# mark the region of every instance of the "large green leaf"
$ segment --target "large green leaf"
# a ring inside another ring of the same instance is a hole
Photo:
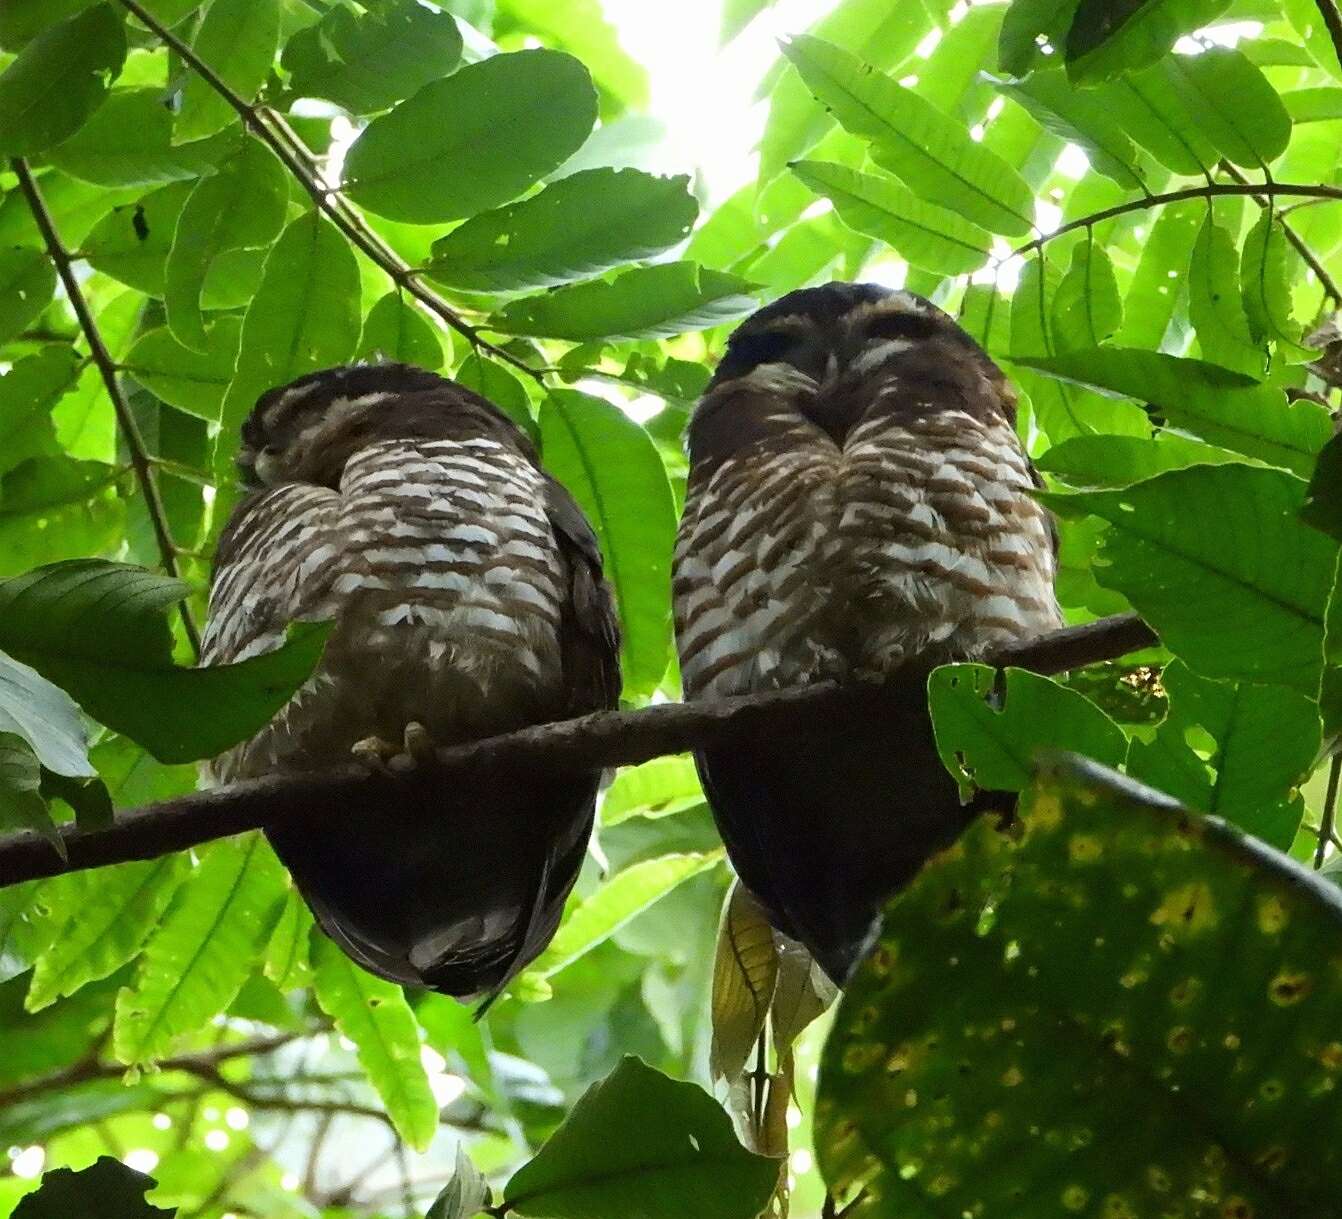
[[[411,364],[433,371],[441,370],[443,363],[443,347],[439,332],[420,310],[411,305],[399,291],[393,291],[378,299],[364,320],[358,351],[359,358],[367,360],[384,360]]]
[[[1247,168],[1263,167],[1284,152],[1291,133],[1291,120],[1281,100],[1260,69],[1236,49],[1216,47],[1193,56],[1173,55],[1162,61],[1161,68],[1173,89],[1178,93],[1202,134],[1231,162]]]
[[[387,1114],[403,1139],[412,1146],[423,1151],[433,1137],[438,1123],[438,1109],[421,1060],[419,1032],[411,1010],[399,988],[360,969],[328,938],[316,934],[314,942],[314,992],[320,1007],[335,1020],[337,1031],[354,1042],[361,1065],[386,1107]]]
[[[935,668],[928,681],[929,704],[939,755],[966,796],[978,789],[1019,791],[1029,783],[1035,753],[1041,749],[1067,749],[1114,767],[1123,763],[1127,741],[1117,723],[1083,695],[1044,677],[1016,668],[1006,668],[1004,683],[999,687],[996,670],[979,664],[955,664]]]
[[[209,352],[214,345],[207,336],[200,305],[202,289],[210,269],[220,254],[231,249],[266,246],[278,235],[285,223],[289,191],[287,173],[275,154],[258,141],[248,139],[236,156],[230,158],[218,173],[201,179],[188,197],[177,220],[164,272],[164,300],[169,328],[177,342],[198,352]]]
[[[160,921],[178,886],[191,871],[186,855],[172,853],[153,860],[128,863],[113,869],[71,873],[62,896],[64,907],[73,914],[37,962],[25,1000],[25,1009],[34,1013],[90,983],[109,976],[137,955]]]
[[[762,1211],[778,1182],[779,1162],[747,1151],[739,1144],[723,1107],[696,1085],[672,1080],[637,1059],[627,1056],[607,1078],[593,1085],[576,1104],[565,1121],[534,1158],[514,1174],[503,1191],[508,1211],[537,1219],[588,1219],[616,1215],[642,1219],[749,1219]]]
[[[598,339],[621,340],[670,337],[690,330],[704,329],[752,312],[759,305],[751,294],[754,285],[734,275],[707,269],[690,262],[674,262],[627,270],[608,282],[599,280],[560,288],[547,293],[510,302],[493,318],[492,326],[509,333],[560,338],[580,343]]]
[[[848,985],[823,1056],[817,1106],[817,1150],[825,1179],[842,1193],[864,1184],[869,1199],[853,1213],[871,1218],[936,1219],[960,1213],[1054,1215],[1323,1216],[1337,1213],[1335,1191],[1342,1153],[1333,1134],[1342,1115],[1342,1096],[1330,1083],[1342,1067],[1342,992],[1332,965],[1342,931],[1342,901],[1336,889],[1269,848],[1099,768],[1070,761],[1042,771],[1022,805],[1023,839],[1015,846],[982,820],[887,908],[881,940]]]
[[[676,512],[665,470],[654,444],[642,427],[609,402],[574,390],[556,389],[545,399],[540,416],[541,445],[545,466],[573,494],[595,529],[605,562],[605,574],[614,590],[622,624],[622,665],[626,698],[650,695],[665,674],[670,646],[669,560],[674,541]]]
[[[912,264],[943,275],[967,274],[983,265],[988,257],[992,241],[987,232],[956,214],[924,200],[893,179],[866,174],[836,163],[798,160],[789,167],[808,187],[832,200],[841,220],[849,227],[885,242]]]
[[[872,158],[895,173],[924,199],[948,208],[992,232],[1018,236],[1030,232],[1034,195],[1019,174],[997,155],[973,141],[962,125],[914,93],[840,48],[810,36],[799,36],[785,45],[784,51],[814,94],[832,110],[844,128],[872,141]]]
[[[427,223],[469,216],[514,198],[562,163],[588,137],[596,118],[596,97],[587,71],[577,59],[559,52],[538,49],[498,55],[463,68],[451,76],[428,85],[367,127],[350,149],[344,165],[349,197],[382,217],[414,223]]]
[[[1317,690],[1322,657],[1324,616],[1337,554],[1337,544],[1297,520],[1306,483],[1283,471],[1235,464],[1195,466],[1166,473],[1126,488],[1044,496],[1054,509],[1074,515],[1090,513],[1109,522],[1095,566],[1095,578],[1104,586],[1122,592],[1159,633],[1163,643],[1196,670],[1211,677],[1280,683],[1313,695]]]
[[[1187,264],[1207,208],[1200,199],[1165,205],[1143,240],[1140,258],[1124,297],[1124,322],[1116,340],[1124,346],[1154,350],[1164,350],[1167,333],[1175,333],[1176,351],[1182,351],[1184,338],[1172,324],[1183,293],[1177,270]],[[1170,278],[1170,270],[1176,270],[1176,277]]]
[[[1179,91],[1161,68],[1157,66],[1141,72],[1126,74],[1091,91],[1095,97],[1113,116],[1125,133],[1155,156],[1165,166],[1178,174],[1195,175],[1204,173],[1216,162],[1216,150],[1212,142],[1193,119]]]
[[[1052,334],[1059,351],[1095,348],[1112,335],[1122,323],[1122,304],[1112,264],[1103,248],[1092,241],[1080,243],[1074,248],[1070,267],[1060,282],[1051,304]]]
[[[291,75],[290,86],[297,95],[330,99],[354,114],[369,114],[386,108],[432,82],[448,75],[459,63],[463,41],[452,14],[428,8],[414,0],[393,0],[358,16],[343,6],[332,7],[319,22],[296,33],[283,49],[282,64]]]
[[[355,350],[360,333],[358,265],[348,244],[331,223],[315,211],[292,220],[266,258],[262,282],[244,317],[237,366],[223,404],[220,435],[214,465],[216,480],[222,488],[232,483],[232,458],[238,447],[240,426],[262,393],[310,372],[346,361]]]
[[[0,380],[0,473],[5,473],[32,457],[53,456],[59,452],[51,412],[54,405],[74,384],[78,374],[78,357],[72,348],[50,344],[36,354],[19,360]]]
[[[172,664],[170,631],[164,610],[186,596],[186,585],[138,568],[91,559],[57,564],[0,582],[0,647],[69,692],[91,715],[142,745],[164,762],[182,762],[212,756],[258,731],[308,677],[317,663],[328,628],[325,624],[296,624],[283,648],[237,664],[195,669],[178,668]]]
[[[178,144],[173,144],[173,115],[160,88],[116,88],[90,119],[72,136],[48,152],[47,160],[73,177],[104,187],[154,186],[196,178],[235,151],[242,138],[238,127],[209,138]]]
[[[563,178],[523,201],[476,216],[433,244],[433,258],[426,270],[431,277],[457,288],[485,291],[503,291],[543,287],[593,276],[626,262],[650,257],[688,237],[699,208],[688,191],[688,177],[660,178],[634,170],[591,169]]]
[[[1035,460],[1036,467],[1073,486],[1104,487],[1125,486],[1167,471],[1198,464],[1224,464],[1244,461],[1241,455],[1170,432],[1163,431],[1154,437],[1098,436],[1076,437],[1052,446]]]
[[[1237,258],[1234,243],[1228,232],[1217,223],[1209,211],[1194,247],[1188,273],[1189,315],[1196,332],[1202,356],[1211,362],[1252,375],[1261,375],[1264,368],[1264,351],[1254,342],[1241,298],[1237,272]]]
[[[0,74],[0,156],[22,156],[45,150],[69,137],[104,99],[109,85],[120,70],[126,54],[126,39],[121,19],[110,4],[99,4],[39,33]]]
[[[271,71],[280,35],[280,0],[210,0],[191,46],[196,55],[242,102],[252,102]],[[179,142],[187,142],[211,135],[231,123],[236,116],[232,105],[199,74],[188,72],[174,131]]]
[[[56,280],[55,269],[45,251],[26,248],[0,250],[0,345],[8,343],[45,310],[52,300]]]
[[[125,358],[122,368],[164,402],[210,423],[219,419],[225,393],[232,379],[238,352],[241,318],[225,315],[218,318],[204,333],[205,350],[201,353],[182,346],[167,329],[162,327],[147,331],[138,339]]]
[[[1017,362],[1057,377],[1154,405],[1170,422],[1210,442],[1303,473],[1312,470],[1317,454],[1332,433],[1327,410],[1307,400],[1288,402],[1280,388],[1255,382],[1251,377],[1202,361],[1135,349],[1104,347],[1073,351],[1046,358],[1017,358]]]
[[[1314,352],[1300,345],[1301,326],[1292,319],[1292,286],[1298,277],[1301,260],[1285,236],[1282,225],[1275,217],[1272,209],[1264,209],[1261,216],[1244,240],[1240,264],[1240,280],[1243,303],[1251,334],[1256,341],[1272,341],[1283,358],[1293,360],[1314,358]]]
[[[1281,686],[1216,681],[1199,677],[1178,660],[1163,669],[1162,681],[1170,707],[1153,740],[1134,740],[1128,762],[1129,773],[1197,809],[1224,817],[1281,850],[1290,849],[1304,807],[1294,789],[1307,777],[1319,748],[1320,726],[1317,706],[1307,696]],[[1205,732],[1215,747],[1209,755],[1190,746],[1196,732]]]
[[[270,936],[284,904],[285,872],[260,833],[222,841],[210,845],[198,869],[177,890],[173,904],[143,952],[135,983],[118,991],[112,1046],[118,1060],[129,1065],[148,1063],[168,1053],[177,1037],[200,1028],[230,1004],[247,978]]]

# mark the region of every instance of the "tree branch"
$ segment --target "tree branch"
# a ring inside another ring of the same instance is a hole
[[[1335,53],[1341,65],[1342,63],[1342,14],[1334,0],[1316,0],[1316,4],[1331,38]]]
[[[483,338],[479,329],[466,322],[444,299],[418,281],[414,269],[361,221],[354,221],[342,195],[320,183],[295,149],[266,123],[261,110],[241,98],[195,53],[194,49],[159,21],[136,0],[118,0],[237,112],[245,127],[266,144],[311,197],[316,207],[338,227],[346,239],[383,271],[400,288],[470,342],[543,383],[543,374],[502,348]]]
[[[143,495],[164,570],[171,576],[178,577],[177,552],[168,528],[164,504],[156,482],[144,442],[118,381],[116,365],[104,342],[72,268],[72,260],[55,227],[40,190],[23,158],[13,158],[11,163],[36,225],[43,238],[48,254],[55,266],[110,398],[120,431],[125,441],[136,477]],[[180,610],[184,631],[196,657],[200,656],[200,637],[187,603],[182,601]]]
[[[1008,258],[1022,257],[1043,247],[1047,243],[1063,235],[1125,214],[1171,203],[1192,199],[1209,199],[1222,196],[1246,196],[1250,197],[1301,196],[1319,200],[1342,201],[1342,188],[1321,185],[1268,182],[1264,183],[1214,183],[1131,200],[1072,221],[1013,250]]]
[[[439,750],[430,778],[439,783],[445,774],[494,773],[528,763],[585,770],[632,764],[700,747],[729,745],[770,733],[796,731],[856,697],[880,697],[879,687],[844,687],[828,682],[795,689],[698,703],[656,705],[633,711],[601,712]],[[120,813],[109,828],[89,831],[70,823],[59,828],[67,856],[63,861],[48,841],[27,830],[0,836],[0,887],[83,869],[152,858],[283,821],[327,816],[333,803],[354,806],[364,801],[358,793],[412,780],[372,774],[353,763],[343,768],[307,774],[274,775],[203,791]],[[1062,630],[997,650],[985,663],[1051,674],[1122,656],[1157,642],[1154,632],[1134,614],[1125,614]]]

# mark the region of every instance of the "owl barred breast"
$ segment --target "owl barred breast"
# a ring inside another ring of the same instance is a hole
[[[885,695],[857,685],[844,713],[788,738],[697,755],[701,778],[737,871],[782,931],[803,941],[837,982],[846,976],[884,900],[911,878],[929,855],[952,841],[972,816],[937,756],[926,712],[924,678],[932,664],[984,655],[996,647],[1061,625],[1053,588],[1056,549],[1051,519],[1030,493],[1038,482],[1014,431],[1014,397],[999,368],[951,318],[923,298],[870,285],[838,283],[792,292],[739,326],[689,425],[689,488],[674,561],[675,626],[686,696],[700,700],[826,681],[887,684]]]
[[[327,369],[265,394],[244,425],[239,464],[252,491],[237,507],[219,541],[202,659],[208,664],[241,660],[279,646],[290,621],[335,622],[318,671],[264,730],[211,763],[212,778],[221,781],[346,765],[355,744],[373,738],[398,743],[413,723],[436,745],[450,744],[616,705],[619,681],[616,619],[593,532],[569,494],[543,472],[528,438],[487,401],[447,379],[400,364]],[[370,784],[366,805],[332,809],[321,821],[272,827],[267,834],[322,927],[360,964],[383,977],[463,996],[496,991],[547,944],[586,852],[599,774],[531,770],[467,780],[438,778],[424,765],[409,775]]]

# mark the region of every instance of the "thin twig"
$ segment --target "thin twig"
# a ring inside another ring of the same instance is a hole
[[[1342,16],[1334,0],[1316,0],[1316,4],[1330,35],[1339,64],[1342,64]]]
[[[412,268],[364,225],[353,221],[337,191],[320,183],[289,144],[268,125],[259,109],[242,99],[188,45],[147,11],[137,0],[120,0],[121,5],[133,14],[232,107],[248,129],[272,151],[307,192],[316,206],[341,230],[345,237],[403,290],[471,343],[542,382],[543,376],[524,361],[482,337],[480,330],[465,321],[445,300],[419,282]]]
[[[1307,244],[1288,224],[1282,211],[1273,208],[1273,212],[1281,226],[1283,234],[1297,251],[1318,280],[1327,297],[1338,305],[1342,305],[1342,291]],[[1223,161],[1221,168],[1239,184],[1254,185],[1229,161]],[[1260,193],[1250,197],[1261,206],[1271,206],[1271,202]]]
[[[1342,777],[1342,753],[1336,753],[1331,761],[1320,826],[1319,835],[1314,858],[1314,866],[1316,870],[1322,868],[1329,844],[1334,840],[1334,829],[1339,789],[1339,782]]]
[[[156,482],[144,442],[118,381],[116,365],[107,348],[73,271],[71,256],[61,240],[38,186],[23,158],[12,158],[11,165],[74,311],[112,404],[120,431],[128,449],[130,460],[143,495],[164,570],[171,576],[178,577],[177,553],[168,528],[165,507]],[[182,601],[180,608],[184,631],[195,655],[200,656],[200,637],[187,603]]]
[[[1207,199],[1224,196],[1299,196],[1321,200],[1342,201],[1342,188],[1322,185],[1271,182],[1258,184],[1218,183],[1188,188],[1128,201],[1074,220],[1015,249],[1006,258],[1023,257],[1065,234],[1133,212],[1191,199]]]
[[[152,858],[272,824],[328,815],[333,801],[346,808],[390,797],[395,784],[441,784],[445,775],[478,776],[534,764],[583,770],[638,763],[700,747],[720,746],[799,728],[857,699],[872,700],[874,714],[894,700],[924,699],[921,683],[902,678],[887,691],[875,686],[842,687],[832,681],[795,689],[688,704],[665,704],[621,712],[601,712],[438,750],[435,765],[403,778],[374,775],[357,765],[319,772],[270,776],[194,793],[118,814],[109,828],[89,831],[72,822],[58,828],[66,851],[64,860],[45,839],[28,830],[0,836],[0,887],[108,864]],[[1054,632],[998,650],[985,662],[1050,674],[1116,658],[1153,644],[1157,637],[1135,614],[1125,614]]]

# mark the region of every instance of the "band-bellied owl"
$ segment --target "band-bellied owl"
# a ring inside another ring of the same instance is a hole
[[[243,427],[239,466],[251,492],[235,509],[216,552],[203,662],[235,662],[279,646],[292,620],[335,622],[318,671],[262,732],[212,762],[216,781],[340,766],[360,742],[400,742],[416,752],[616,705],[619,685],[617,624],[594,533],[570,495],[542,471],[529,439],[486,400],[450,380],[408,366],[383,364],[320,371],[262,395]],[[274,826],[267,834],[325,932],[373,974],[462,996],[495,991],[547,944],[583,860],[592,824],[599,774],[529,769],[465,779],[436,779],[429,766],[370,786],[368,806],[331,808],[323,820]]]
[[[782,931],[804,942],[834,979],[842,983],[885,900],[963,829],[976,810],[961,808],[956,786],[936,757],[922,681],[932,663],[981,656],[995,646],[1061,625],[1054,593],[1055,545],[1051,518],[1029,494],[1037,479],[1014,431],[1014,394],[988,356],[950,317],[921,297],[872,285],[835,283],[788,294],[739,326],[690,422],[690,482],[673,565],[676,636],[686,696],[701,700],[832,680],[873,683],[903,671],[883,698],[857,685],[843,713],[799,733],[697,754],[700,775],[736,870]]]

